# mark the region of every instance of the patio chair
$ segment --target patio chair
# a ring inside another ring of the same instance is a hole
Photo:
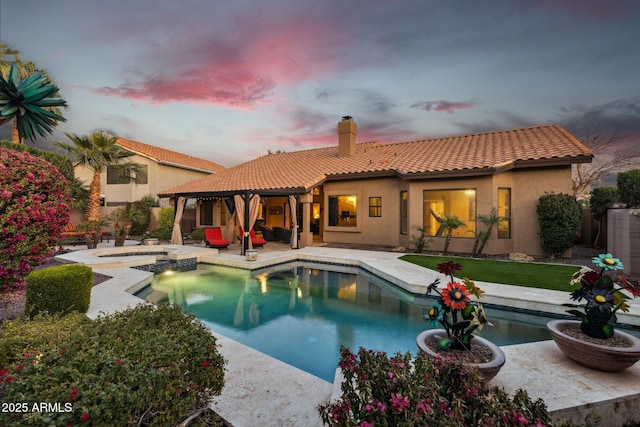
[[[256,236],[254,231],[252,228],[250,231],[250,236],[251,242],[253,247],[262,247],[265,243],[266,245],[266,241],[264,238]],[[243,228],[239,227],[240,240],[242,241],[244,235]]]
[[[227,248],[231,242],[223,237],[222,232],[220,227],[209,227],[205,229],[205,241],[207,247],[218,248]]]

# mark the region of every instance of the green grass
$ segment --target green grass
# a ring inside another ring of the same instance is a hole
[[[571,291],[576,288],[569,283],[573,274],[580,267],[563,265],[506,261],[475,259],[460,257],[449,257],[422,255],[404,255],[399,259],[437,271],[437,264],[451,260],[461,264],[464,268],[456,273],[456,277],[467,277],[472,280],[538,288],[563,291]]]

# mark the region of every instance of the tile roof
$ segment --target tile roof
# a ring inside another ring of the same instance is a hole
[[[398,176],[404,179],[492,174],[498,171],[522,167],[564,165],[591,161],[592,152],[562,127],[552,124],[526,128],[452,137],[388,144],[373,142],[356,144],[356,152],[352,156],[339,158],[337,146],[266,155],[197,180],[165,190],[159,196],[168,197],[178,194],[194,194],[236,192],[242,190],[262,191],[305,192],[324,181],[370,176]]]
[[[169,165],[181,168],[201,171],[213,173],[223,170],[225,167],[214,162],[151,145],[118,137],[118,145],[128,150],[140,155],[154,160],[160,164]]]

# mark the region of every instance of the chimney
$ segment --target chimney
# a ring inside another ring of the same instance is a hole
[[[338,133],[339,137],[338,154],[339,157],[348,157],[354,155],[356,150],[356,142],[357,126],[351,116],[343,116],[341,121],[338,124]]]

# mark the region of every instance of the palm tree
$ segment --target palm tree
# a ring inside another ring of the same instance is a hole
[[[34,140],[36,131],[42,136],[52,132],[52,127],[56,125],[58,121],[66,121],[61,115],[58,107],[66,107],[66,102],[59,97],[58,88],[52,84],[44,71],[38,71],[33,62],[24,62],[20,59],[18,50],[10,48],[6,43],[0,43],[0,125],[12,120],[12,141],[20,144],[25,137]],[[8,56],[13,56],[13,61],[9,61]]]
[[[497,226],[504,218],[498,215],[498,211],[496,207],[492,207],[489,215],[479,215],[476,217],[477,221],[478,221],[486,227],[486,230],[477,232],[473,250],[473,256],[477,256],[481,254],[492,233],[493,228]]]
[[[73,145],[61,142],[54,142],[55,145],[66,150],[74,163],[74,167],[81,166],[90,169],[93,173],[93,178],[90,184],[85,218],[87,234],[87,245],[89,249],[96,247],[99,236],[100,226],[100,202],[101,186],[100,179],[101,173],[109,167],[116,167],[121,178],[130,182],[137,183],[141,181],[145,173],[141,165],[127,160],[135,154],[117,145],[117,138],[102,131],[97,131],[89,135],[80,136],[73,134],[64,133],[73,143]]]
[[[110,214],[109,219],[114,222],[115,236],[115,247],[123,246],[127,236],[128,236],[132,226],[135,223],[139,223],[145,220],[146,212],[138,205],[134,203],[129,203],[125,206],[117,209]]]
[[[456,229],[466,225],[463,221],[456,216],[457,215],[449,216],[445,215],[441,222],[441,226],[443,226],[445,230],[445,236],[446,236],[444,245],[443,254],[447,254],[449,246],[453,231]]]

